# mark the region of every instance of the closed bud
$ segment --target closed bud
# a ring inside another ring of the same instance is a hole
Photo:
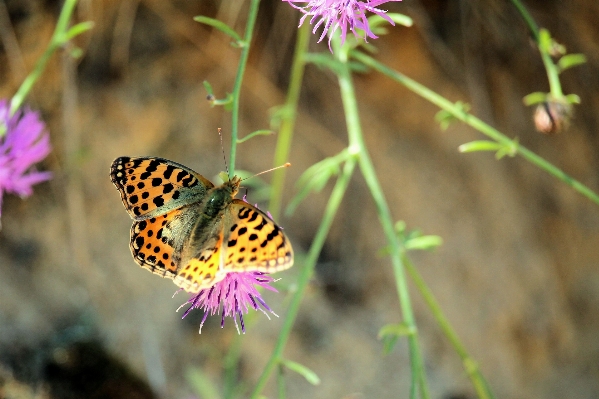
[[[555,134],[568,127],[572,111],[572,107],[566,103],[554,101],[540,103],[537,107],[534,114],[534,119],[536,130],[545,134]]]

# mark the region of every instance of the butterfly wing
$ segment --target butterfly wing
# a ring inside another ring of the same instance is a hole
[[[130,248],[134,259],[141,267],[164,277],[174,278],[178,270],[181,260],[181,254],[185,240],[192,228],[196,215],[193,207],[184,207],[156,217],[134,222],[131,229]]]
[[[113,183],[119,191],[125,208],[132,218],[137,221],[154,218],[170,211],[201,200],[214,185],[208,180],[194,171],[180,164],[162,158],[146,157],[119,157],[112,163],[110,175]]]
[[[203,243],[197,253],[187,262],[174,279],[175,284],[189,292],[195,293],[212,286],[224,278],[228,272],[248,272],[257,271],[267,273],[271,273],[289,268],[293,265],[293,251],[290,243],[280,227],[266,214],[255,207],[241,200],[233,199],[226,211],[223,219],[219,220],[213,229],[212,235]]]
[[[287,269],[293,265],[293,251],[289,240],[279,226],[265,213],[253,206],[239,199],[234,199],[229,207],[229,211],[225,217],[225,243],[226,251],[224,267],[225,271],[243,272],[257,271],[267,273],[271,273]]]
[[[225,276],[220,267],[223,263],[223,247],[224,233],[222,228],[223,224],[221,220],[217,229],[217,234],[208,239],[202,246],[198,253],[186,263],[174,279],[175,284],[187,291],[191,293],[196,293],[203,289],[210,287],[222,280]]]

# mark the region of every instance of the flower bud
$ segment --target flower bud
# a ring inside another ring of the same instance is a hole
[[[534,114],[534,119],[536,130],[545,134],[555,134],[568,127],[572,112],[572,107],[566,103],[554,101],[540,103],[537,107]]]

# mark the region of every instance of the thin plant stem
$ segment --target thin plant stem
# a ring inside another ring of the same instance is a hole
[[[403,262],[407,271],[415,285],[427,304],[433,316],[458,355],[461,359],[465,369],[477,393],[479,399],[496,399],[488,384],[481,372],[477,362],[470,356],[453,328],[444,314],[434,295],[409,259],[404,250],[402,250],[402,256]]]
[[[370,57],[360,52],[353,52],[352,57],[397,82],[403,85],[415,93],[451,114],[455,118],[470,126],[499,143],[506,145],[513,146],[515,154],[518,154],[531,163],[565,183],[584,196],[599,206],[599,195],[587,187],[538,155],[508,137],[489,125],[464,110],[462,106],[451,102],[442,96],[402,74],[382,64]]]
[[[236,391],[236,385],[238,374],[237,376],[239,359],[241,354],[242,341],[239,335],[235,335],[223,360],[224,376],[224,398],[229,399],[234,398]]]
[[[355,168],[357,161],[356,157],[350,157],[344,165],[342,172],[337,180],[327,204],[319,227],[313,240],[297,282],[297,289],[292,298],[279,335],[272,354],[262,372],[249,398],[255,399],[259,397],[273,371],[280,363],[283,351],[292,329],[300,307],[307,286],[313,274],[316,263],[327,237],[337,211],[345,193],[351,177]]]
[[[539,28],[535,21],[520,0],[511,0],[511,1],[517,9],[528,26],[531,33],[536,43],[539,43]]]
[[[280,363],[279,364],[278,366],[277,377],[278,399],[285,399],[286,397],[286,387],[285,374],[284,365]]]
[[[278,135],[273,167],[277,167],[287,162],[289,156],[294,128],[297,115],[297,108],[304,74],[305,64],[304,56],[308,48],[310,33],[310,24],[303,24],[299,29],[297,33],[295,49],[291,70],[289,87],[285,104],[283,107],[283,111]],[[286,172],[286,167],[273,171],[271,186],[271,190],[269,210],[276,221],[280,215]]]
[[[244,73],[246,68],[250,50],[251,43],[258,12],[260,0],[251,0],[248,15],[243,41],[243,46],[241,50],[241,54],[233,89],[232,98],[232,116],[231,139],[231,145],[229,161],[229,178],[233,178],[235,169],[236,157],[237,141],[239,134],[239,119],[241,90]]]
[[[418,343],[417,329],[408,289],[404,266],[400,256],[401,250],[401,245],[395,232],[393,220],[363,138],[356,95],[353,85],[347,52],[341,51],[336,51],[342,66],[337,71],[348,131],[350,146],[350,151],[355,151],[358,155],[359,165],[376,206],[378,217],[391,250],[391,258],[403,319],[408,328],[415,332],[407,337],[410,351],[410,360],[412,376],[412,381],[410,391],[410,398],[416,399],[417,395],[417,386],[420,387],[421,398],[429,398],[425,372]]]
[[[32,71],[25,79],[11,100],[10,105],[9,115],[13,116],[17,110],[21,107],[25,99],[35,83],[37,82],[43,72],[48,61],[54,52],[65,43],[66,39],[65,37],[67,32],[69,22],[76,4],[78,0],[66,0],[61,10],[55,29],[48,45],[41,57],[37,61]],[[0,126],[0,138],[6,133],[6,126]]]
[[[550,92],[553,98],[558,99],[563,98],[563,92],[561,87],[561,83],[559,79],[559,69],[553,61],[550,55],[541,43],[540,29],[526,8],[520,0],[511,0],[514,5],[517,9],[528,26],[540,52],[541,57],[547,74],[550,88]]]

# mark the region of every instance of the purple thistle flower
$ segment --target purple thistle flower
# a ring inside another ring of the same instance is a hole
[[[391,18],[386,15],[386,11],[376,8],[380,5],[390,1],[402,1],[400,0],[282,0],[289,3],[293,7],[298,9],[305,14],[300,20],[300,27],[308,16],[312,16],[310,20],[310,25],[315,22],[313,32],[314,34],[320,26],[324,24],[323,32],[318,41],[321,41],[330,30],[329,41],[329,49],[332,35],[339,27],[341,30],[341,40],[344,44],[348,28],[353,33],[355,37],[360,37],[355,29],[361,29],[365,32],[364,40],[367,41],[367,38],[378,38],[370,29],[366,14],[367,11],[377,15],[383,18],[393,25],[396,25]],[[304,6],[299,6],[294,3],[308,3]]]
[[[5,100],[0,100],[0,125],[5,128],[5,134],[0,136],[0,216],[1,214],[2,198],[4,193],[10,193],[18,195],[24,198],[33,194],[32,185],[48,180],[53,176],[50,172],[39,172],[32,170],[32,166],[46,157],[51,152],[50,140],[44,124],[39,113],[28,109],[18,110],[14,115],[10,116],[10,104]]]
[[[192,309],[204,309],[204,316],[200,325],[200,332],[205,321],[209,315],[221,314],[221,328],[224,327],[225,317],[230,316],[234,319],[236,328],[239,334],[239,326],[237,320],[238,317],[242,332],[245,333],[245,326],[243,318],[243,313],[248,313],[250,308],[261,311],[270,319],[267,311],[278,317],[263,300],[260,293],[255,286],[259,286],[271,291],[278,292],[275,288],[269,285],[275,280],[271,277],[261,272],[230,272],[220,281],[211,287],[206,289],[201,290],[198,294],[193,295],[187,302],[181,305],[180,309],[186,305],[191,304],[183,314],[182,318],[186,317]]]

